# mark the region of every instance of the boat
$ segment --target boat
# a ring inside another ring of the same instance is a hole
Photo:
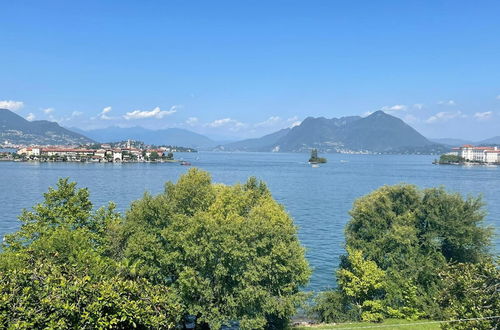
[[[191,166],[191,163],[187,161],[182,161],[181,160],[180,165],[185,166]]]
[[[312,168],[319,168],[320,167],[318,163],[311,163]]]

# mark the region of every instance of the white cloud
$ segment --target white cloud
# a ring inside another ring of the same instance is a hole
[[[123,117],[127,120],[136,119],[140,119],[155,118],[160,119],[164,117],[172,114],[175,113],[180,106],[176,105],[172,106],[170,110],[166,111],[167,110],[161,110],[159,106],[150,111],[145,111],[137,110],[129,112],[126,113]]]
[[[400,111],[408,109],[406,105],[398,104],[397,105],[389,106],[385,106],[381,108],[381,110],[386,111]]]
[[[477,112],[474,114],[474,118],[481,121],[490,119],[493,115],[493,113],[492,111],[488,111],[486,112]]]
[[[360,116],[365,117],[369,116],[375,112],[372,111],[367,111]]]
[[[24,105],[25,104],[21,101],[3,100],[4,101],[0,101],[0,108],[3,109],[7,109],[12,111],[16,111],[21,109]]]
[[[455,104],[457,103],[453,100],[449,100],[445,101],[440,101],[436,104],[440,105],[453,106],[457,105]]]
[[[431,123],[444,122],[452,119],[461,118],[466,118],[467,116],[460,111],[455,111],[457,112],[440,112],[430,117],[426,120],[427,123]]]
[[[245,124],[236,120],[229,118],[225,118],[221,119],[215,120],[212,122],[206,125],[213,128],[217,128],[224,127],[228,128],[232,131],[237,131],[242,128],[246,126]]]
[[[188,125],[191,126],[195,126],[197,123],[198,125],[199,119],[196,117],[190,117],[184,122]]]
[[[73,111],[71,115],[71,117],[77,117],[82,115],[83,113],[84,112],[77,111]]]
[[[282,121],[282,119],[278,116],[272,116],[270,117],[264,121],[257,123],[253,126],[258,127],[269,127],[273,126]]]
[[[33,113],[29,113],[26,118],[28,121],[33,121],[36,117]]]
[[[414,108],[420,110],[424,108],[424,104],[422,104],[416,103],[418,104],[414,104],[413,107]]]
[[[107,115],[112,109],[112,107],[110,106],[108,106],[104,108],[103,109],[99,114],[98,117],[99,118],[103,120],[110,120],[113,118]]]
[[[44,109],[42,110],[45,114],[49,114],[53,112],[54,112],[54,108],[49,107],[49,108]]]
[[[298,117],[299,116],[294,116],[289,118],[288,117],[287,122],[290,123],[289,127],[292,128],[296,126],[298,126],[302,123],[301,122]]]

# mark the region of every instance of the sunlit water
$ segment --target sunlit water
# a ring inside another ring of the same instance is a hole
[[[313,169],[307,162],[308,154],[248,153],[200,153],[195,154],[175,154],[189,161],[194,165],[210,172],[215,182],[230,184],[244,181],[250,176],[255,176],[267,183],[275,198],[285,206],[299,228],[299,238],[307,250],[307,257],[314,270],[309,289],[320,290],[334,286],[334,271],[338,263],[339,255],[343,253],[343,229],[349,218],[348,213],[355,199],[383,185],[404,182],[416,184],[422,187],[445,186],[448,190],[474,195],[483,194],[488,214],[487,223],[497,228],[500,224],[500,168],[482,167],[438,166],[431,164],[433,156],[352,155],[328,155],[328,163]],[[33,163],[0,162],[0,232],[2,236],[17,229],[19,225],[17,218],[22,208],[28,208],[41,201],[43,193],[61,177],[69,177],[80,185],[90,189],[92,200],[98,207],[114,200],[121,212],[126,210],[131,201],[140,198],[144,192],[160,193],[166,181],[175,181],[189,168],[175,164],[150,164],[146,163],[128,164]],[[494,239],[495,251],[499,251],[500,241],[497,234]]]

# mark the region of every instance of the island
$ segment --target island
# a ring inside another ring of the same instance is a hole
[[[174,152],[197,152],[195,149],[183,147],[171,146],[163,146],[147,145],[140,141],[128,140],[120,142],[71,146],[17,146],[17,152],[4,152],[0,153],[0,160],[20,161],[57,162],[91,162],[100,163],[133,162],[180,162],[174,159]]]
[[[441,155],[439,160],[436,160],[432,163],[443,165],[475,165],[496,166],[500,164],[500,148],[497,146],[482,146],[464,145],[464,146],[453,148],[452,151]]]
[[[318,153],[317,149],[312,149],[311,151],[311,155],[309,161],[310,164],[315,164],[326,163],[327,161],[327,159],[322,157],[318,157]]]

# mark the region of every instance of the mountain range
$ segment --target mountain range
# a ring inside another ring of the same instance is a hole
[[[268,151],[301,152],[316,148],[323,152],[393,152],[398,153],[413,152],[432,153],[445,151],[443,146],[430,141],[400,119],[380,111],[377,111],[366,117],[353,116],[329,119],[322,117],[318,118],[308,117],[300,125],[271,134],[258,139],[250,139],[224,145],[220,149],[231,151]]]
[[[299,125],[292,128],[286,128],[259,138],[248,139],[230,143],[221,144],[203,135],[179,128],[172,128],[153,130],[137,126],[128,128],[112,127],[90,130],[83,130],[76,128],[67,129],[53,122],[43,120],[37,121],[29,121],[9,110],[0,109],[0,143],[6,141],[14,144],[71,145],[99,142],[115,142],[130,139],[142,141],[147,144],[183,146],[206,150],[245,151],[260,151],[303,152],[315,148],[322,152],[367,152],[390,153],[442,153],[448,151],[450,147],[466,144],[483,145],[500,144],[500,136],[477,142],[457,139],[428,139],[398,118],[378,110],[367,117],[351,116],[331,119],[308,117]]]
[[[29,121],[9,110],[5,109],[0,109],[0,143],[7,141],[13,144],[18,144],[61,145],[75,145],[95,142],[85,136],[59,126],[57,123],[44,120],[34,121]]]
[[[139,126],[124,128],[114,126],[105,128],[85,131],[77,128],[69,128],[99,142],[114,142],[127,140],[129,139],[141,141],[147,144],[158,145],[163,145],[180,146],[201,149],[209,149],[215,147],[218,143],[205,136],[188,130],[177,128],[171,128],[156,130],[147,129]]]
[[[500,145],[500,136],[496,136],[491,138],[483,140],[478,141],[466,140],[450,138],[441,138],[431,139],[431,141],[445,145],[450,146],[459,146],[467,144],[476,145],[478,146],[483,145]]]

